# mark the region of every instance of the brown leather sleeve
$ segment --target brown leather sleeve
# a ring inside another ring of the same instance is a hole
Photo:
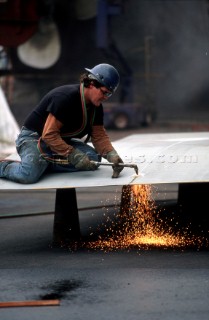
[[[114,149],[110,141],[110,139],[104,127],[105,126],[93,126],[92,129],[91,139],[92,143],[98,154],[105,156],[106,154]]]
[[[43,141],[49,146],[51,150],[63,156],[67,156],[73,149],[73,147],[69,145],[61,138],[60,134],[60,130],[63,125],[60,121],[55,118],[52,114],[49,114],[46,121],[43,131],[42,136]]]

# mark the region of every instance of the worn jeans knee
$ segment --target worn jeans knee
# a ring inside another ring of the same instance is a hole
[[[33,131],[29,130],[23,127],[16,141],[16,148],[19,155],[21,159],[21,162],[13,162],[7,165],[5,169],[4,176],[7,179],[17,182],[25,184],[29,184],[37,182],[46,169],[47,169],[48,165],[47,161],[41,158],[40,154],[37,148],[37,142],[39,137],[37,133]]]

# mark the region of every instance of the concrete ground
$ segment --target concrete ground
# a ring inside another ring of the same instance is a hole
[[[56,299],[60,299],[60,306],[1,308],[0,313],[0,320],[36,320],[40,319],[51,320],[87,319],[162,320],[209,320],[209,258],[208,247],[174,247],[138,246],[110,251],[103,248],[89,248],[92,232],[97,238],[103,230],[97,228],[107,213],[112,216],[120,203],[121,189],[113,187],[82,189],[77,190],[77,197],[80,221],[81,233],[86,244],[81,247],[52,248],[52,244],[55,191],[23,192],[0,192],[0,228],[1,232],[0,251],[0,302]],[[163,185],[153,188],[153,197],[159,202],[168,203],[177,199],[178,185]]]
[[[100,248],[88,248],[88,240],[91,244],[91,233],[99,234],[97,227],[104,218],[104,213],[108,211],[110,215],[115,209],[120,201],[120,191],[108,187],[90,191],[85,189],[77,190],[77,197],[82,237],[86,242],[86,246],[78,248],[52,248],[53,225],[54,191],[46,191],[42,193],[27,192],[23,194],[1,194],[0,202],[2,215],[0,221],[1,231],[0,254],[0,281],[1,285],[0,302],[56,299],[60,299],[60,306],[2,308],[0,312],[0,320],[51,319],[141,319],[154,320],[187,319],[191,320],[208,319],[209,313],[209,254],[207,248],[176,248],[136,247],[120,250],[116,248],[111,251]],[[157,197],[163,199],[176,199],[176,185],[170,189],[158,190]]]

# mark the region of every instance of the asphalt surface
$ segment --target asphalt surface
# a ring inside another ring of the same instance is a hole
[[[209,318],[209,255],[207,247],[175,247],[137,246],[128,248],[107,250],[102,247],[92,248],[88,247],[92,240],[92,233],[96,238],[107,231],[97,227],[102,224],[105,214],[113,215],[119,206],[121,197],[121,189],[113,187],[100,188],[78,189],[77,194],[81,232],[84,242],[84,246],[72,246],[57,248],[52,246],[55,191],[33,192],[0,192],[0,205],[1,209],[0,220],[1,239],[0,244],[0,281],[1,285],[0,302],[56,299],[60,299],[60,306],[1,308],[0,313],[0,320],[53,319],[59,320],[72,319],[115,319],[170,320],[174,319],[205,320]],[[165,203],[176,202],[178,190],[178,185],[163,185],[153,188],[153,196],[156,201]],[[120,138],[117,132],[116,139]]]

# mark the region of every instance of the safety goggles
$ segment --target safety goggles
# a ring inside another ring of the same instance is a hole
[[[107,91],[100,88],[99,88],[103,95],[103,96],[108,97],[108,98],[112,96],[112,92]]]

